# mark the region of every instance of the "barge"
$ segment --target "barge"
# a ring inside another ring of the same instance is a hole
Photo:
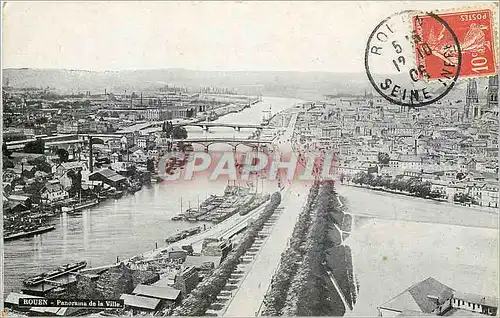
[[[33,286],[43,282],[43,281],[52,279],[63,275],[72,272],[74,272],[87,266],[87,261],[75,262],[77,263],[67,264],[63,265],[51,271],[47,272],[25,279],[22,283],[26,286]]]
[[[73,204],[69,206],[64,206],[61,208],[62,212],[75,212],[88,208],[92,207],[98,204],[99,202],[99,200],[98,199],[94,199],[89,201]]]
[[[33,236],[54,230],[56,228],[53,226],[41,226],[43,227],[39,227],[32,230],[24,230],[16,233],[10,234],[4,236],[4,241],[9,241]]]
[[[172,236],[168,237],[165,241],[167,244],[171,244],[179,241],[190,236],[200,233],[202,231],[202,227],[200,226],[185,230]]]

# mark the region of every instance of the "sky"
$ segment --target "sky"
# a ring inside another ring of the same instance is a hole
[[[7,2],[3,11],[3,31],[2,60],[3,68],[27,67],[32,68],[84,69],[97,71],[110,70],[173,68],[231,71],[317,71],[351,73],[362,72],[364,68],[364,52],[368,37],[377,24],[391,14],[408,9],[432,10],[440,8],[464,7],[465,2],[391,2],[385,1],[351,2],[273,2],[269,1],[253,2],[114,2]]]

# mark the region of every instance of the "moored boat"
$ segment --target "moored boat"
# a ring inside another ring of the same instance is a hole
[[[73,204],[69,206],[64,206],[61,208],[62,212],[74,212],[78,211],[95,206],[96,205],[100,202],[99,201],[98,199],[94,199],[92,200],[86,201],[78,203]]]
[[[27,286],[32,286],[40,283],[45,280],[49,280],[58,277],[67,273],[76,271],[83,268],[87,266],[87,261],[83,261],[70,264],[66,264],[48,272],[43,273],[26,279],[22,283]]]
[[[24,230],[16,233],[10,234],[4,236],[4,241],[9,241],[22,238],[34,236],[38,234],[39,234],[54,230],[56,228],[53,226],[42,226],[29,231]]]

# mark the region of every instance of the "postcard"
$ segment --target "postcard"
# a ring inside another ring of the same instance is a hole
[[[388,317],[397,316],[498,316],[499,144],[498,68],[499,60],[499,2],[455,1],[143,1],[2,2],[2,188],[0,308],[3,317],[34,316],[222,316],[226,317],[301,316]]]

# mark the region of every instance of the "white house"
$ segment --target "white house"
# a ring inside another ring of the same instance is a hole
[[[60,184],[59,180],[49,180],[45,185],[40,192],[42,201],[44,203],[50,203],[58,201],[63,200],[69,197],[69,196],[68,192],[64,190],[62,185]]]

